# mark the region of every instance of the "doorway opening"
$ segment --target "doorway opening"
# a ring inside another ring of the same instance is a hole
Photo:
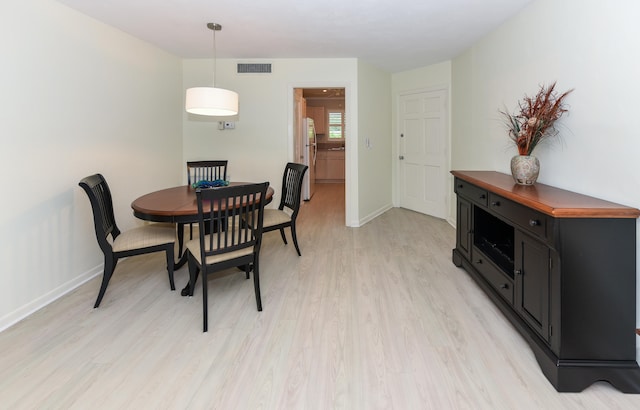
[[[345,95],[345,87],[299,87],[294,89],[294,112],[293,119],[294,141],[293,145],[294,161],[307,164],[310,168],[305,178],[309,178],[306,184],[308,190],[305,200],[312,201],[316,193],[328,192],[320,185],[327,184],[340,184],[344,192],[346,177],[346,143],[347,129]],[[335,206],[346,207],[345,200]]]

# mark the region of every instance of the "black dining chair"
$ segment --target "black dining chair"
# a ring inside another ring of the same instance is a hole
[[[97,308],[100,304],[110,280],[115,270],[119,258],[162,251],[166,253],[167,268],[171,290],[175,290],[174,277],[174,259],[175,229],[173,224],[150,224],[125,231],[121,231],[118,227],[115,220],[111,192],[105,179],[100,173],[83,178],[78,185],[83,188],[89,198],[92,207],[95,231],[98,244],[104,255],[104,268],[102,282],[94,307]]]
[[[203,312],[203,331],[207,333],[208,327],[208,274],[234,267],[242,267],[248,280],[251,269],[253,273],[255,297],[258,311],[262,311],[262,307],[259,282],[259,258],[262,235],[262,226],[266,193],[269,183],[263,183],[232,186],[220,188],[200,189],[196,191],[198,210],[198,221],[199,233],[198,238],[189,241],[186,245],[190,277],[188,294],[192,296],[199,272],[202,272]],[[225,227],[216,231],[213,227]]]
[[[263,232],[267,232],[279,230],[284,243],[287,244],[284,228],[289,227],[290,229],[295,248],[299,256],[301,255],[297,239],[296,228],[296,220],[299,210],[301,202],[301,192],[304,175],[308,168],[307,164],[287,163],[284,171],[282,185],[282,190],[278,209],[265,209],[263,228]]]
[[[202,160],[200,161],[187,161],[187,182],[189,186],[200,181],[204,181],[227,180],[227,170],[228,160]],[[180,256],[182,254],[184,229],[184,223],[179,223],[177,228],[179,233],[178,239],[179,245],[178,247]],[[189,239],[193,239],[193,224],[189,223]]]
[[[188,184],[190,185],[202,180],[208,181],[221,180],[226,180],[228,160],[205,160],[201,161],[187,161],[187,174]]]

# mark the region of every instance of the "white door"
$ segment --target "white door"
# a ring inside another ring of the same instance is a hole
[[[447,148],[447,93],[445,89],[434,90],[401,95],[399,99],[399,118],[400,130],[399,153],[399,168],[400,206],[409,209],[441,218],[446,217]]]

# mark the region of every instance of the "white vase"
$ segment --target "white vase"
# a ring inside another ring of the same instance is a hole
[[[540,165],[538,160],[535,156],[521,155],[516,155],[511,160],[511,172],[515,182],[521,185],[533,185],[536,181],[539,173]]]

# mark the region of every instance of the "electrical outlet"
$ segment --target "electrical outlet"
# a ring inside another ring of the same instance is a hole
[[[231,121],[227,121],[225,122],[224,123],[224,128],[227,129],[235,129],[235,122]]]

